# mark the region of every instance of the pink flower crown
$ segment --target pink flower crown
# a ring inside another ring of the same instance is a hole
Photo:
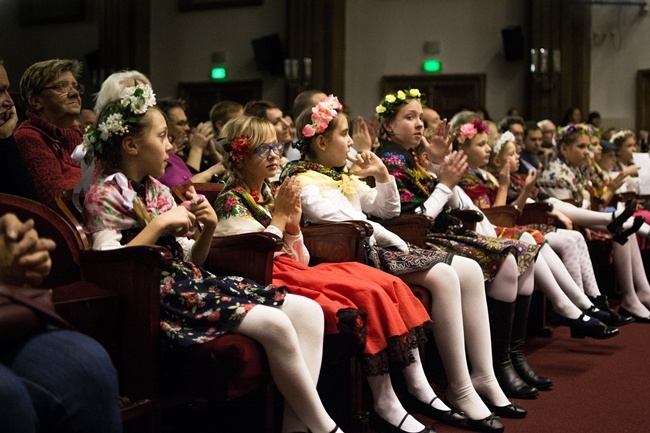
[[[311,137],[316,134],[320,134],[325,131],[332,120],[338,117],[338,112],[344,108],[336,96],[330,95],[324,99],[317,103],[316,106],[312,108],[312,113],[311,117],[312,123],[303,127],[302,131],[301,131],[304,137]]]
[[[489,129],[488,125],[484,122],[478,119],[474,118],[470,123],[464,124],[460,128],[460,136],[469,139],[473,138],[477,133],[489,133]]]

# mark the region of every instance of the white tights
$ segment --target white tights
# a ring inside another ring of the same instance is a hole
[[[483,419],[491,414],[477,393],[477,390],[493,404],[503,406],[510,404],[495,378],[492,363],[488,314],[483,276],[480,266],[474,260],[454,255],[451,265],[437,264],[430,270],[401,275],[405,282],[426,287],[432,295],[431,315],[434,327],[434,335],[449,381],[448,396],[458,408],[465,412],[472,419]],[[429,386],[424,392],[418,389],[419,382],[412,381],[408,384],[410,393],[419,397],[421,401],[427,402],[431,400],[427,395]],[[468,372],[467,355],[472,365],[472,376]]]
[[[532,294],[534,287],[534,280],[535,264],[532,262],[528,269],[519,275],[516,259],[512,254],[508,254],[499,269],[495,277],[487,290],[487,295],[492,298],[500,301],[510,303],[515,302],[517,295],[527,296]]]
[[[607,225],[611,222],[613,217],[612,213],[594,211],[587,209],[580,208],[576,206],[554,198],[549,198],[547,201],[553,205],[555,209],[563,213],[573,222],[583,227],[608,233]],[[637,233],[644,237],[650,237],[650,225],[644,223]],[[633,218],[631,217],[623,224],[623,228],[627,229],[631,227],[633,223]],[[619,215],[623,210],[623,208],[615,210],[614,215]]]
[[[572,297],[579,301],[581,308],[587,308],[592,305],[584,293],[577,285],[562,262],[548,244],[544,244],[541,248],[535,264],[535,281],[551,303],[555,312],[568,318],[575,319],[579,317],[582,313],[579,307],[572,301]],[[531,244],[536,242],[530,233],[522,233],[519,240],[522,242]],[[566,294],[571,293],[571,297]]]
[[[640,317],[646,317],[650,316],[650,285],[647,280],[637,240],[633,238],[623,245],[614,242],[614,262],[616,273],[617,285],[622,295],[621,306],[633,314]]]
[[[563,263],[573,279],[588,297],[596,297],[601,294],[595,276],[587,245],[583,235],[578,230],[571,230],[559,229],[555,232],[549,233],[545,236],[551,247],[561,258]],[[577,302],[572,298],[575,304]]]
[[[261,305],[257,305],[249,311],[241,323],[232,332],[251,337],[260,343],[266,351],[272,376],[277,387],[285,399],[285,408],[282,432],[304,431],[308,429],[315,433],[329,433],[335,428],[335,423],[327,413],[321,402],[316,389],[321,364],[324,326],[324,319],[322,309],[316,302],[300,296],[288,294],[283,305],[277,308]]]

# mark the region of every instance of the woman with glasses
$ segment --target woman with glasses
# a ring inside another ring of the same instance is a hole
[[[85,88],[78,81],[82,66],[79,61],[55,59],[36,63],[27,68],[20,81],[20,94],[27,107],[28,120],[24,122],[16,129],[14,137],[33,177],[39,201],[51,207],[55,207],[55,197],[64,190],[74,188],[81,175],[80,166],[70,155],[74,149],[82,140],[82,132],[74,123],[80,114],[82,105],[81,98]]]

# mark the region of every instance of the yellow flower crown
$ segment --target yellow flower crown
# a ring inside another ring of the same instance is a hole
[[[380,118],[381,118],[394,113],[403,105],[409,102],[409,100],[416,99],[421,103],[423,107],[425,106],[421,99],[424,95],[417,89],[403,89],[405,90],[400,90],[393,94],[387,94],[381,103],[376,107],[376,111]]]

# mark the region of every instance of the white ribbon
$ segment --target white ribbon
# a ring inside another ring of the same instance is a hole
[[[122,172],[117,172],[106,177],[105,183],[112,182],[118,185],[121,190],[121,194],[122,198],[121,204],[129,210],[133,208],[133,202],[137,195],[137,193],[129,188],[129,182],[127,178]]]
[[[82,176],[73,191],[72,201],[74,205],[79,212],[84,212],[80,200],[80,196],[82,192],[85,193],[88,189],[92,180],[92,177],[95,167],[94,157],[90,165],[87,164],[84,159],[87,151],[83,143],[75,147],[71,157],[80,164]]]

